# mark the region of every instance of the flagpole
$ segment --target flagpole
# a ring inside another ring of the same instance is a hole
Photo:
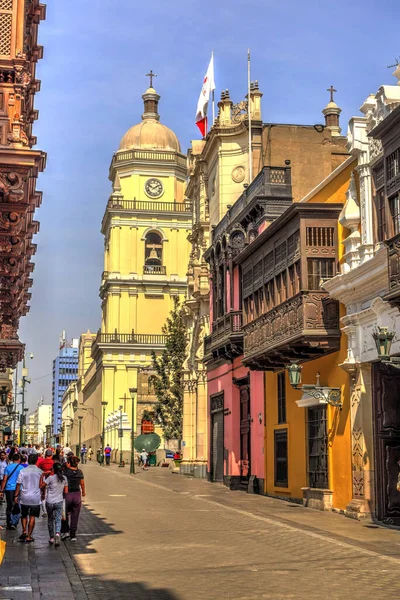
[[[251,118],[251,98],[250,94],[251,82],[251,72],[250,53],[250,49],[248,49],[248,56],[247,54],[248,62],[248,124],[249,132],[248,145],[249,159],[248,163],[249,175],[249,185],[252,180],[252,141]]]
[[[212,91],[212,114],[213,120],[212,124],[214,125],[215,119],[215,103],[214,92],[214,88]],[[213,69],[213,78],[215,82],[214,62],[214,52],[212,51]]]

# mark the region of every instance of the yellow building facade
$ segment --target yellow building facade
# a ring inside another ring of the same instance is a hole
[[[342,332],[338,351],[302,363],[302,384],[316,384],[318,375],[321,386],[341,389],[342,409],[327,404],[322,420],[315,424],[311,422],[307,402],[302,403],[302,390],[291,388],[288,373],[284,370],[276,372],[270,371],[265,372],[265,494],[298,500],[302,499],[305,505],[322,510],[332,508],[345,511],[352,497],[352,461],[350,376],[342,366],[347,357],[347,339]],[[300,202],[309,204],[344,204],[356,162],[351,156],[327,177]],[[280,431],[287,438],[287,473],[285,485],[281,487],[276,475],[277,469],[276,456]],[[318,446],[319,456],[324,458],[319,463],[322,471],[326,469],[325,478],[326,486],[312,486],[310,482],[313,475],[317,481],[319,473],[310,474],[310,465],[315,464],[311,455]],[[342,243],[348,233],[339,223],[337,231],[339,264],[342,260],[343,254]],[[285,404],[285,417],[278,413],[284,395]],[[344,315],[344,309],[340,304],[339,309],[340,318]],[[317,406],[311,402],[310,406]]]
[[[191,204],[185,200],[186,168],[186,157],[182,152],[176,135],[159,120],[158,108],[159,96],[151,86],[143,95],[144,109],[141,122],[134,126],[124,135],[111,163],[109,175],[113,190],[106,207],[101,230],[104,237],[104,269],[101,280],[100,295],[102,306],[101,328],[95,336],[89,333],[81,337],[79,361],[78,402],[77,417],[82,416],[82,441],[96,449],[100,446],[103,426],[105,431],[105,441],[115,449],[122,447],[126,461],[130,451],[133,409],[130,388],[137,389],[136,434],[140,433],[140,426],[143,410],[152,408],[155,399],[148,387],[148,368],[151,364],[151,351],[161,352],[166,344],[162,329],[177,297],[183,302],[186,290],[186,273],[190,250],[188,238],[192,225]],[[117,433],[122,429],[122,441]]]

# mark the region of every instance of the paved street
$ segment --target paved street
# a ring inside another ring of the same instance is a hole
[[[196,480],[188,480],[164,470],[155,469],[132,478],[125,469],[103,468],[94,463],[84,466],[88,491],[76,545],[69,542],[59,550],[48,547],[46,525],[43,519],[36,531],[34,547],[13,543],[14,532],[4,532],[3,538],[8,540],[7,554],[0,573],[0,598],[24,599],[31,598],[83,599],[198,600],[274,600],[327,598],[332,599],[360,599],[370,595],[376,599],[397,597],[400,592],[400,532],[369,525],[364,526],[336,514],[315,512],[291,503],[229,491],[223,487]]]

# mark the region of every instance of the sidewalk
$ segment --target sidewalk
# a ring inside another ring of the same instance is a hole
[[[17,531],[8,531],[4,528],[0,533],[1,539],[6,542],[6,550],[4,559],[0,569],[0,598],[14,600],[37,600],[41,599],[74,600],[88,600],[83,588],[67,546],[63,544],[58,548],[51,547],[48,542],[47,519],[39,518],[34,531],[35,543],[27,544],[18,542],[18,537],[21,532],[20,524]],[[5,528],[5,505],[3,503],[0,514],[0,525]]]

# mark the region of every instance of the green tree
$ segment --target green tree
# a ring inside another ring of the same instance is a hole
[[[149,377],[149,382],[153,385],[157,401],[155,409],[166,440],[175,439],[179,440],[179,446],[182,438],[183,404],[183,366],[186,355],[186,327],[183,319],[182,308],[177,297],[174,297],[174,304],[169,316],[162,330],[167,337],[166,346],[158,358],[153,350],[152,355],[152,364],[155,374]]]

